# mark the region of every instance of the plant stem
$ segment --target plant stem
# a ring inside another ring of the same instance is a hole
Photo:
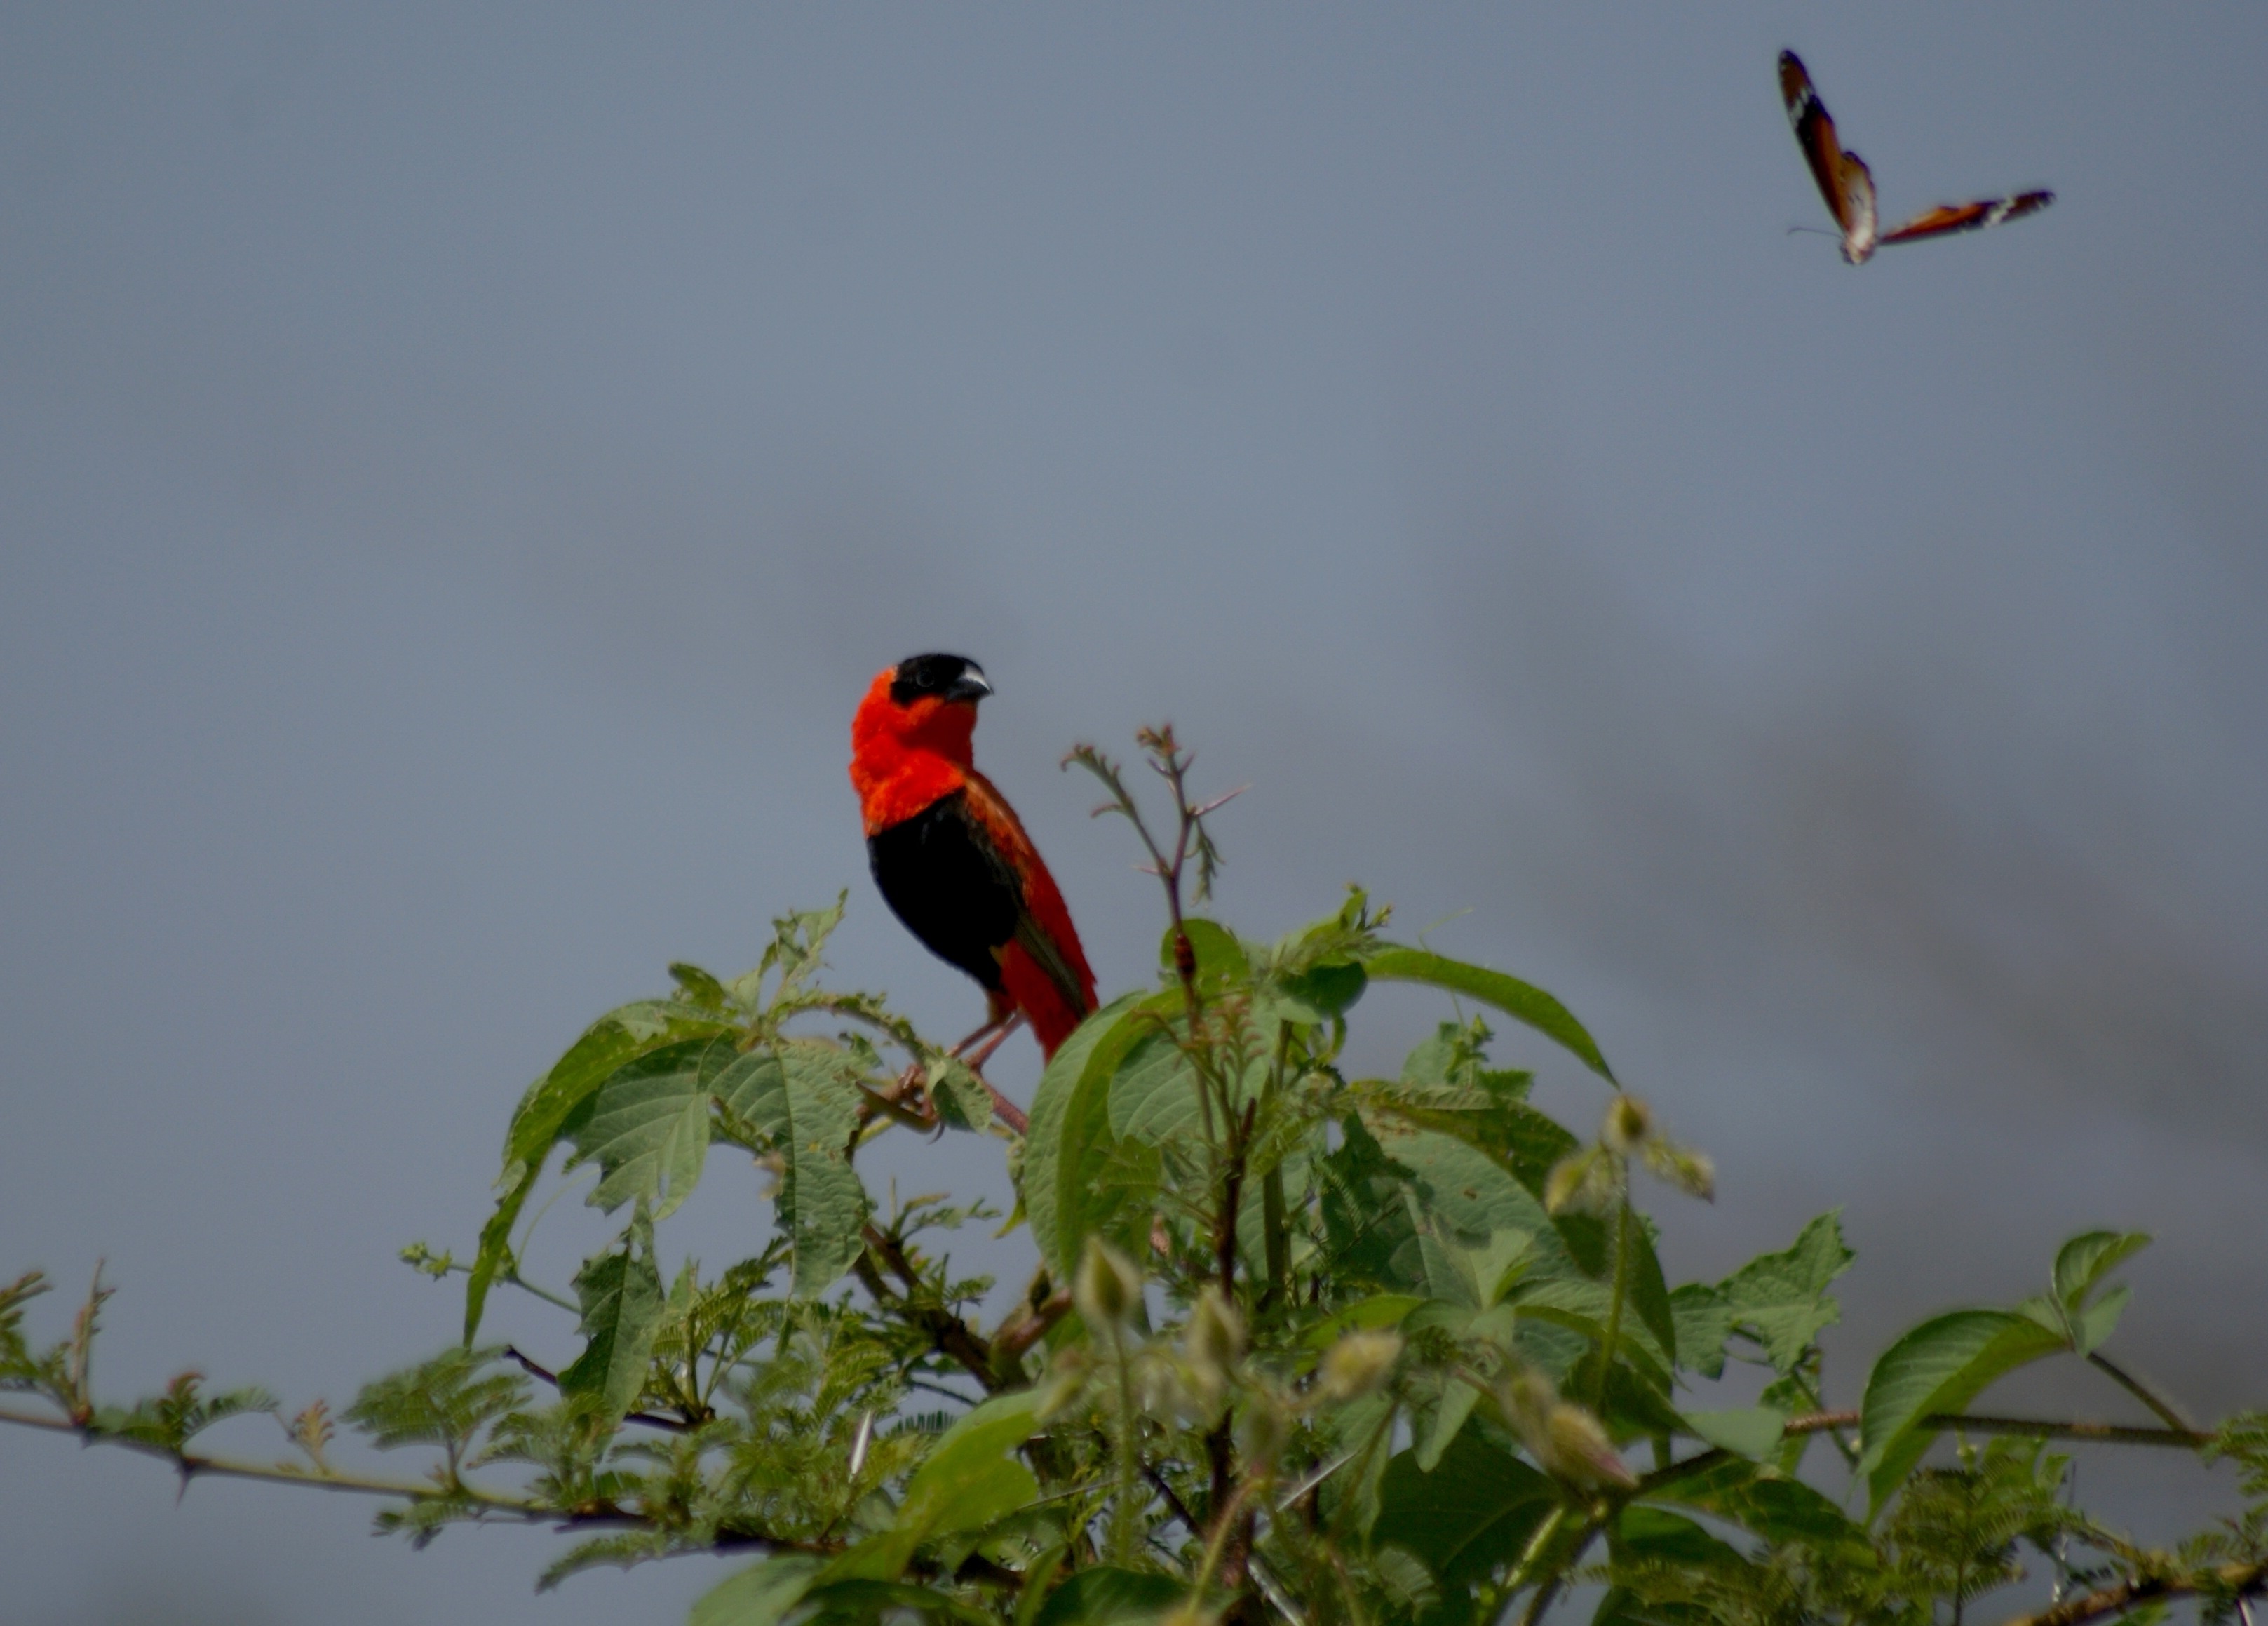
[[[1578,1563],[1602,1526],[1602,1519],[1595,1516],[1586,1526],[1570,1549],[1565,1562],[1558,1565],[1550,1578],[1538,1587],[1522,1617],[1522,1626],[1537,1626],[1564,1586],[1566,1577]]]
[[[1134,1402],[1130,1364],[1127,1360],[1123,1330],[1114,1321],[1109,1330],[1118,1387],[1120,1433],[1118,1470],[1118,1493],[1114,1511],[1112,1533],[1113,1562],[1123,1567],[1130,1563],[1133,1556],[1134,1490],[1138,1467],[1138,1423]]]
[[[2136,1375],[2125,1370],[2098,1352],[2090,1352],[2087,1359],[2139,1400],[2172,1429],[2194,1433],[2195,1426],[2171,1401],[2158,1394]]]
[[[1624,1173],[1625,1191],[1617,1206],[1615,1251],[1615,1268],[1609,1317],[1601,1349],[1600,1367],[1594,1385],[1593,1411],[1603,1414],[1610,1373],[1616,1355],[1626,1296],[1630,1265],[1629,1235],[1632,1215],[1627,1194],[1627,1169]]]

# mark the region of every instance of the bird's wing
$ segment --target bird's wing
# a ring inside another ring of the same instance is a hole
[[[1094,980],[1059,891],[1012,809],[987,779],[971,771],[962,802],[963,813],[998,865],[1003,882],[1012,888],[1019,901],[1012,938],[1056,987],[1069,1008],[1082,1014],[1094,1008]]]

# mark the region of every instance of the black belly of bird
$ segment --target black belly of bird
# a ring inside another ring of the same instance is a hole
[[[954,792],[913,817],[867,838],[872,873],[887,903],[905,925],[934,954],[963,970],[989,991],[1002,987],[997,951],[1012,938],[1019,915],[1020,896],[1004,865],[971,828],[961,792]]]

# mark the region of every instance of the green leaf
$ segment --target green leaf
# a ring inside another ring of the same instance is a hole
[[[1075,1162],[1095,1131],[1094,1114],[1102,1114],[1101,1133],[1108,1136],[1108,1070],[1104,1070],[1093,1090],[1082,1089],[1088,1062],[1106,1037],[1116,1046],[1125,1016],[1145,996],[1130,993],[1088,1016],[1048,1061],[1032,1099],[1020,1171],[1020,1191],[1023,1209],[1040,1253],[1058,1282],[1069,1282],[1071,1272],[1059,1233],[1059,1201],[1062,1169],[1067,1142]]]
[[[1788,1251],[1757,1257],[1719,1285],[1718,1294],[1733,1324],[1756,1336],[1775,1369],[1784,1375],[1793,1371],[1820,1331],[1839,1319],[1839,1306],[1824,1290],[1856,1258],[1842,1239],[1838,1211],[1831,1211],[1812,1220]]]
[[[1186,917],[1183,925],[1196,957],[1197,980],[1202,987],[1213,987],[1230,981],[1248,979],[1250,969],[1248,955],[1232,932],[1210,918]],[[1164,970],[1176,972],[1174,928],[1169,924],[1160,940],[1160,964]]]
[[[2115,1329],[2131,1297],[2132,1289],[2123,1282],[2107,1291],[2080,1310],[2071,1323],[2072,1346],[2075,1353],[2085,1357],[2102,1344]]]
[[[1434,1473],[1421,1471],[1413,1451],[1400,1452],[1388,1464],[1382,1482],[1381,1508],[1371,1534],[1373,1547],[1399,1546],[1418,1558],[1444,1587],[1463,1586],[1486,1578],[1498,1565],[1516,1561],[1541,1520],[1558,1499],[1550,1481],[1527,1463],[1484,1441],[1476,1430],[1462,1430],[1447,1448]]]
[[[1534,1195],[1506,1169],[1476,1148],[1452,1136],[1409,1127],[1398,1113],[1382,1112],[1366,1119],[1381,1149],[1401,1171],[1416,1207],[1426,1267],[1432,1295],[1486,1307],[1504,1292],[1509,1267],[1531,1251],[1537,1238],[1552,1235],[1551,1221]]]
[[[1380,1294],[1365,1298],[1307,1327],[1300,1336],[1299,1344],[1310,1354],[1302,1357],[1302,1369],[1313,1364],[1313,1358],[1334,1345],[1341,1336],[1351,1331],[1396,1327],[1427,1300],[1411,1294]]]
[[[1609,1532],[1609,1548],[1617,1564],[1638,1561],[1690,1571],[1737,1571],[1749,1567],[1746,1557],[1689,1518],[1640,1503],[1625,1506]]]
[[[528,1382],[516,1371],[490,1371],[503,1353],[499,1349],[451,1349],[417,1366],[379,1378],[364,1386],[344,1415],[383,1449],[416,1444],[441,1445],[462,1452],[482,1428],[526,1403]]]
[[[1186,1594],[1185,1585],[1170,1576],[1097,1565],[1079,1571],[1049,1595],[1031,1626],[1106,1626],[1146,1621],[1175,1607]]]
[[[697,1009],[724,1012],[731,1010],[732,1000],[721,982],[706,970],[689,963],[674,962],[667,968],[670,976],[679,986],[681,997]]]
[[[1615,1079],[1595,1042],[1580,1023],[1556,998],[1541,989],[1506,974],[1416,949],[1391,945],[1370,955],[1364,963],[1369,979],[1416,981],[1479,1000],[1554,1039],[1611,1083]]]
[[[1446,1452],[1457,1438],[1480,1400],[1480,1391],[1471,1384],[1453,1377],[1444,1380],[1439,1402],[1425,1436],[1416,1445],[1417,1467],[1428,1474],[1436,1472]]]
[[[953,1128],[981,1132],[990,1126],[994,1113],[993,1099],[983,1081],[958,1057],[947,1057],[929,1066],[924,1084],[941,1121]]]
[[[1868,1482],[1871,1509],[1878,1511],[1919,1460],[1939,1431],[1924,1421],[1932,1413],[1958,1412],[1988,1385],[2014,1369],[2069,1347],[2059,1334],[2021,1312],[1972,1309],[1936,1317],[1904,1334],[1878,1360],[1868,1379],[1861,1408],[1863,1450],[1856,1472]]]
[[[681,1040],[725,1032],[730,1025],[718,1016],[699,1014],[671,1001],[645,1001],[625,1005],[600,1018],[522,1098],[508,1130],[497,1204],[482,1230],[478,1252],[468,1278],[463,1340],[468,1346],[477,1333],[490,1288],[511,1262],[510,1231],[537,1180],[550,1149],[561,1138],[571,1116],[620,1068],[649,1052]]]
[[[1161,1144],[1199,1134],[1202,1119],[1197,1076],[1174,1033],[1153,1027],[1134,1043],[1111,1076],[1108,1090],[1108,1125],[1111,1136]]]
[[[1276,985],[1284,997],[1300,1008],[1306,1019],[1322,1021],[1343,1015],[1359,1001],[1367,987],[1368,975],[1359,962],[1336,961],[1319,964],[1281,978]]]
[[[1773,1407],[1683,1413],[1683,1424],[1693,1435],[1709,1444],[1749,1458],[1761,1460],[1769,1456],[1781,1445],[1787,1415]]]
[[[901,1611],[910,1611],[931,1619],[965,1622],[969,1626],[990,1626],[995,1617],[927,1587],[889,1581],[853,1577],[823,1581],[812,1586],[802,1600],[814,1612],[801,1618],[811,1626],[869,1626],[869,1622],[897,1619]]]
[[[652,1259],[649,1231],[647,1249],[638,1252],[633,1238],[626,1238],[622,1248],[588,1260],[573,1282],[582,1310],[581,1330],[586,1340],[582,1355],[557,1378],[563,1395],[585,1393],[599,1395],[610,1416],[618,1420],[632,1409],[645,1382],[663,1306],[663,1290]]]
[[[1035,1242],[1058,1282],[1071,1281],[1086,1235],[1108,1231],[1128,1195],[1122,1174],[1113,1177],[1122,1160],[1108,1123],[1111,1082],[1130,1050],[1155,1029],[1155,1019],[1180,1008],[1179,989],[1144,996],[1127,995],[1088,1018],[1048,1063],[1034,1097],[1022,1173],[1022,1194]]]
[[[1521,1283],[1511,1297],[1521,1314],[1572,1329],[1598,1344],[1603,1342],[1606,1326],[1612,1314],[1612,1291],[1610,1283],[1565,1276]],[[1667,1394],[1672,1382],[1670,1356],[1646,1319],[1626,1314],[1620,1324],[1617,1351],[1656,1393]]]
[[[663,1220],[684,1201],[700,1179],[710,1135],[710,1100],[715,1077],[739,1057],[730,1038],[711,1038],[682,1041],[644,1054],[615,1071],[595,1093],[588,1112],[577,1115],[567,1133],[575,1149],[567,1166],[595,1160],[602,1177],[586,1201],[610,1213],[626,1201],[643,1199],[653,1204],[652,1219]]]
[[[783,1551],[727,1578],[697,1600],[689,1613],[688,1626],[774,1626],[798,1605],[828,1561],[817,1555]]]
[[[2067,1314],[2076,1316],[2102,1279],[2127,1259],[2148,1245],[2153,1238],[2146,1233],[2095,1231],[2073,1238],[2059,1249],[2053,1273],[2053,1296]]]
[[[770,1138],[783,1161],[775,1205],[778,1223],[792,1250],[792,1289],[798,1297],[813,1297],[841,1277],[858,1255],[870,1206],[865,1188],[849,1161],[849,1141],[856,1127],[860,1090],[856,1063],[845,1052],[816,1040],[784,1041],[776,1051],[740,1055],[717,1076],[713,1087],[728,1111]]]
[[[1836,1504],[1805,1482],[1747,1460],[1733,1460],[1672,1481],[1647,1495],[1646,1501],[1690,1507],[1727,1520],[1771,1542],[1823,1548],[1839,1555],[1839,1561],[1849,1562],[1860,1554],[1871,1560],[1874,1549],[1864,1531],[1847,1519]]]
[[[1717,1288],[1699,1282],[1681,1285],[1668,1296],[1679,1361],[1683,1367],[1712,1379],[1721,1377],[1726,1360],[1725,1346],[1733,1328],[1734,1312]]]
[[[1023,1506],[1037,1494],[1037,1482],[1027,1467],[1012,1454],[1039,1430],[1035,1418],[1038,1392],[1028,1390],[990,1399],[957,1419],[940,1438],[909,1482],[890,1531],[846,1553],[830,1566],[828,1576],[895,1581],[920,1543],[934,1536],[983,1528]]]

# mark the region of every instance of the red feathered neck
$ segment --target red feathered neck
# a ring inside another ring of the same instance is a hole
[[[890,696],[895,670],[887,669],[875,676],[853,720],[850,778],[860,800],[865,834],[873,835],[922,811],[939,798],[963,787],[973,765],[973,731],[977,716],[974,700],[946,701],[927,695],[903,705]]]

